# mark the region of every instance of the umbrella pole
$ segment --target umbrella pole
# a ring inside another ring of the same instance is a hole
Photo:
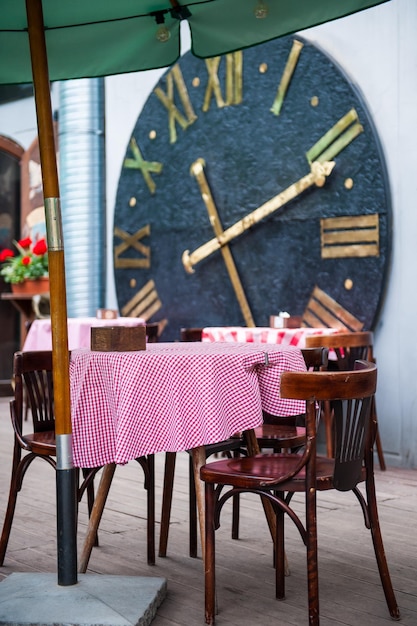
[[[72,452],[72,436],[70,400],[68,336],[64,254],[64,250],[55,145],[48,70],[47,56],[41,0],[26,0],[26,7],[38,130],[47,234],[50,288],[55,424],[57,452],[56,486],[57,494],[57,531],[58,585],[72,585],[77,583],[77,553],[76,536],[77,514],[77,470],[73,467]]]

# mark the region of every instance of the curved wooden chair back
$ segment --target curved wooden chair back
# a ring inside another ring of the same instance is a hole
[[[365,359],[371,362],[375,362],[373,350],[373,333],[369,331],[338,333],[318,335],[313,335],[306,337],[306,347],[312,348],[322,346],[326,347],[336,355],[336,359],[329,362],[329,368],[343,371],[352,369],[356,360],[361,359]],[[323,412],[323,419],[326,430],[327,454],[332,457],[334,453],[332,425],[332,416],[328,405]],[[379,432],[377,429],[376,438],[376,447],[381,470],[385,470],[386,466]],[[372,409],[376,417],[376,406],[374,398]]]
[[[308,347],[301,349],[306,366],[307,370],[319,371],[323,369],[327,369],[328,365],[328,347],[318,346],[320,347]]]
[[[14,375],[15,389],[14,398],[15,406],[13,426],[21,434],[22,426],[23,403],[25,402],[32,415],[34,433],[49,431],[54,432],[55,425],[52,368],[52,351],[34,351],[32,352],[17,352],[14,356]]]
[[[15,441],[13,455],[11,484],[3,529],[0,541],[0,565],[3,564],[12,525],[18,492],[21,488],[22,482],[27,470],[35,458],[40,457],[47,461],[52,467],[56,468],[55,424],[53,394],[52,367],[52,351],[35,351],[33,352],[18,352],[14,354],[13,369],[15,387],[14,396],[10,403],[10,411]],[[23,425],[24,405],[29,407],[33,422],[33,432],[23,434]],[[27,453],[22,459],[22,450]]]
[[[373,333],[369,331],[338,333],[306,336],[306,348],[326,347],[334,352],[337,358],[335,362],[339,370],[349,370],[353,369],[355,361],[364,359],[371,362],[374,362],[373,351]]]
[[[376,391],[377,373],[376,365],[366,361],[355,361],[354,370],[347,376],[340,372],[309,372],[305,374],[296,372],[285,372],[281,378],[280,392],[282,397],[306,400],[306,439],[316,438],[316,425],[317,405],[330,400],[334,409],[334,422],[336,441],[333,484],[334,488],[343,491],[351,490],[363,479],[362,472],[366,444],[373,446],[376,432],[372,421],[371,408],[372,399]]]

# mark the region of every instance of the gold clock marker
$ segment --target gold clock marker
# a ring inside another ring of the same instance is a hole
[[[320,327],[337,328],[344,331],[359,331],[363,329],[364,324],[325,292],[316,285],[313,290],[305,311],[303,315],[303,324],[312,327]]]
[[[170,143],[175,143],[177,140],[176,122],[184,130],[193,123],[197,118],[193,108],[191,102],[180,67],[176,63],[167,75],[166,79],[167,89],[166,94],[159,86],[153,91],[168,111],[168,122],[170,139]],[[185,117],[178,109],[174,102],[174,84],[176,87],[185,113]]]
[[[363,126],[359,123],[356,109],[352,109],[344,116],[315,143],[306,154],[307,159],[309,163],[316,161],[323,162],[331,160],[359,135],[363,130]]]
[[[114,265],[116,269],[125,268],[137,268],[146,269],[151,267],[151,255],[150,246],[144,245],[141,241],[143,238],[150,235],[150,225],[148,224],[132,234],[130,234],[118,227],[114,227],[114,236],[119,238],[123,241],[114,248]],[[142,256],[139,258],[131,258],[123,257],[122,254],[132,247]]]
[[[122,308],[121,311],[123,316],[134,317],[141,317],[148,321],[162,306],[162,304],[160,300],[153,280],[149,280]]]
[[[149,162],[144,160],[138,145],[134,137],[130,141],[130,147],[134,158],[124,158],[123,167],[133,169],[137,169],[141,171],[148,188],[152,195],[155,191],[156,185],[150,174],[153,173],[160,174],[164,165],[159,162]]]
[[[371,215],[349,216],[320,219],[321,241],[321,258],[341,258],[354,257],[361,258],[379,255],[379,214],[373,214]]]
[[[279,86],[275,99],[271,108],[271,112],[279,116],[284,99],[289,85],[294,72],[302,49],[304,44],[298,40],[294,40]]]
[[[205,162],[202,158],[198,158],[192,165],[190,169],[191,173],[196,179],[199,185],[202,197],[207,209],[211,225],[217,238],[223,236],[223,230],[216,206],[207,181],[204,171]],[[222,255],[246,324],[249,327],[256,326],[239,276],[237,270],[232,254],[228,245],[224,245],[221,249]]]
[[[218,109],[235,104],[240,104],[242,101],[242,80],[243,58],[242,51],[238,51],[225,55],[226,68],[225,89],[225,100],[223,97],[218,75],[218,71],[222,57],[220,56],[206,59],[205,62],[208,74],[208,80],[202,110],[206,113],[209,109],[212,95],[214,95]]]

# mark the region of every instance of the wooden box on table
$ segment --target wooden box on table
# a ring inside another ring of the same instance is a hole
[[[146,330],[145,326],[136,326],[132,327],[124,326],[109,326],[105,327],[91,327],[91,350],[104,352],[111,351],[137,351],[146,349]]]

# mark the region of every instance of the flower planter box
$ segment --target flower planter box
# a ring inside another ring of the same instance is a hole
[[[26,279],[25,281],[18,283],[12,283],[11,285],[12,293],[19,295],[35,295],[44,293],[49,292],[49,277],[43,277],[36,279]]]

